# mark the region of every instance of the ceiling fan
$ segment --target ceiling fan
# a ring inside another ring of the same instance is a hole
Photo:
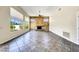
[[[38,10],[39,14],[38,16],[42,17],[40,16],[43,16],[39,13],[41,13],[40,9],[39,12]]]

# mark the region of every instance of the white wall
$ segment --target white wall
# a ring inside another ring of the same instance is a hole
[[[76,17],[77,21],[76,19],[76,30],[77,28],[76,34],[77,40],[79,44],[79,12],[78,10]]]
[[[27,31],[25,30],[13,31],[12,33],[10,30],[10,8],[6,6],[7,7],[1,7],[0,5],[0,44],[4,43],[4,42],[8,41],[17,36],[18,36],[23,33]],[[27,16],[27,14],[21,9],[19,8],[21,7],[12,7],[16,9],[23,14]]]
[[[61,5],[60,9],[61,7],[61,11],[58,11],[58,9],[55,10],[53,14],[52,12],[52,16],[50,18],[49,24],[50,22],[49,26],[49,30],[55,33],[60,36],[65,38],[70,41],[75,42],[73,43],[79,44],[77,39],[76,38],[76,14],[78,10],[79,12],[79,7],[74,6],[76,7],[64,6],[62,7]],[[63,36],[63,32],[67,32],[70,33],[70,38],[67,38]]]

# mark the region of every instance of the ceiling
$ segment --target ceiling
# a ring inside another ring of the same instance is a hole
[[[39,14],[45,16],[52,16],[53,12],[58,8],[54,6],[21,6],[22,9],[30,16],[38,16]],[[40,11],[40,12],[39,13],[39,11]]]

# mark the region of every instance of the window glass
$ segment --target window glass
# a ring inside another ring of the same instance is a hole
[[[23,14],[20,13],[20,12],[13,8],[10,8],[10,14],[11,18],[10,25],[11,30],[13,30],[13,31],[22,29],[22,26],[21,26],[23,23]]]
[[[29,24],[30,20],[29,22],[29,17],[26,17],[25,15],[25,19],[24,26],[26,30],[29,30]]]
[[[48,18],[44,18],[44,22],[48,22]]]

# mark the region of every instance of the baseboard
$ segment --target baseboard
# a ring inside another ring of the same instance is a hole
[[[15,39],[16,39],[21,36],[29,32],[31,30],[28,31],[23,33],[9,40],[5,42],[0,44],[1,45],[5,44]]]
[[[75,43],[71,41],[67,38],[61,36],[51,31],[49,31],[49,32],[58,36],[62,38],[67,41],[69,41],[69,42],[79,46],[79,44]]]

